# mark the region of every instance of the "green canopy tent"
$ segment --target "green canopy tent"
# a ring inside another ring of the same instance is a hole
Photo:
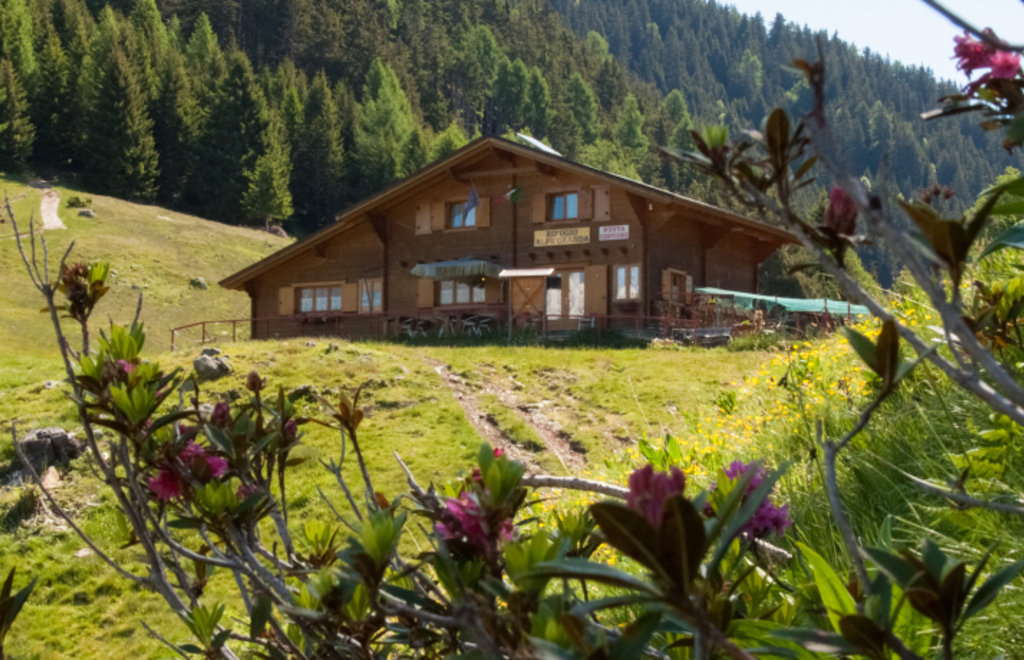
[[[732,298],[734,305],[742,310],[748,310],[754,307],[756,303],[762,303],[764,308],[770,313],[775,307],[779,307],[787,312],[820,314],[827,313],[840,316],[860,316],[871,315],[867,307],[847,302],[822,298],[810,299],[803,299],[764,295],[732,291],[710,287],[699,287],[694,290],[700,294]]]
[[[416,265],[412,270],[412,274],[418,277],[440,280],[475,281],[481,278],[498,277],[502,270],[502,266],[489,261],[470,257],[464,258]]]

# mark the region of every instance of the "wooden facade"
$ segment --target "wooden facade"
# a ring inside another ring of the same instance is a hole
[[[340,214],[335,224],[223,280],[221,286],[247,292],[252,300],[252,319],[277,319],[272,323],[253,323],[253,337],[323,334],[344,326],[343,334],[370,335],[397,318],[440,319],[453,311],[497,316],[504,322],[508,313],[544,315],[553,328],[576,328],[582,318],[614,327],[616,319],[657,315],[657,302],[671,299],[685,305],[687,289],[705,285],[741,291],[757,291],[757,265],[792,237],[788,233],[687,198],[497,138],[483,138]],[[468,258],[509,269],[554,268],[552,276],[513,282],[485,276],[472,281],[438,282],[412,274],[417,265]],[[462,213],[473,187],[480,199],[470,226]]]

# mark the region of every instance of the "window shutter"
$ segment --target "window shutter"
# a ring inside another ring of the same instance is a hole
[[[434,279],[430,278],[422,278],[418,280],[417,308],[429,308],[434,306]]]
[[[532,194],[532,205],[531,216],[532,222],[536,224],[546,222],[547,202],[546,196],[542,191],[537,191]]]
[[[477,227],[490,227],[490,197],[481,197],[479,200],[479,205],[476,207],[475,212],[476,217],[475,222]]]
[[[490,277],[485,280],[485,302],[489,305],[496,304],[501,302],[502,280],[498,278]]]
[[[416,225],[415,234],[430,234],[432,225],[431,220],[431,204],[428,202],[422,202],[417,206],[416,215]]]
[[[578,204],[577,209],[578,219],[583,220],[589,220],[594,218],[594,203],[595,191],[590,187],[582,187],[577,194]]]
[[[607,221],[611,221],[610,212],[610,191],[608,186],[593,186],[594,193],[593,206],[593,219],[598,222]]]
[[[432,231],[443,231],[446,226],[446,206],[444,201],[433,201],[431,204],[430,218]]]
[[[357,283],[344,283],[342,286],[342,312],[354,312],[358,311],[359,303],[359,287]]]
[[[673,275],[671,271],[665,268],[662,272],[661,284],[662,292],[662,300],[672,300],[672,283]]]
[[[279,289],[279,315],[290,315],[294,313],[295,309],[295,305],[294,288],[290,286],[288,287],[283,287]]]

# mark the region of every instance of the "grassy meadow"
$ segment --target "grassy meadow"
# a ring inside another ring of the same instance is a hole
[[[364,384],[361,441],[378,489],[390,498],[404,490],[404,478],[391,453],[398,452],[421,482],[452,480],[471,465],[484,430],[497,436],[537,468],[624,484],[630,471],[644,463],[637,441],[644,437],[657,446],[667,434],[681,442],[691,493],[709,485],[717,468],[734,460],[762,459],[789,467],[779,497],[789,503],[796,523],[781,545],[803,540],[841,567],[849,564],[825,501],[821,463],[812,443],[818,419],[833,437],[849,428],[875,391],[875,383],[840,337],[763,350],[604,348],[577,346],[507,346],[479,341],[464,344],[360,343],[297,340],[219,343],[235,372],[201,388],[205,401],[227,400],[245,391],[244,376],[253,369],[287,392],[308,384],[329,399]],[[954,510],[914,489],[903,472],[930,479],[954,478],[971,465],[971,493],[1017,495],[1024,487],[1020,429],[1004,426],[929,367],[917,369],[845,455],[840,467],[842,493],[858,535],[870,544],[889,515],[895,540],[909,544],[926,535],[957,556],[974,560],[995,543],[998,563],[1020,558],[1024,529],[1019,519],[990,512]],[[47,233],[52,255],[75,239],[78,259],[108,259],[118,276],[95,318],[129,321],[139,292],[145,295],[142,317],[149,329],[146,354],[166,368],[190,370],[198,345],[168,352],[168,328],[197,320],[245,316],[246,296],[217,289],[215,281],[286,243],[262,232],[224,226],[146,206],[94,196],[95,220],[61,207],[68,230]],[[18,585],[37,575],[40,582],[8,640],[12,658],[165,658],[170,654],[139,625],[144,621],[177,643],[188,638],[158,598],[133,587],[84,550],[78,538],[40,504],[34,488],[0,488],[0,570],[19,567]],[[0,467],[14,459],[10,430],[15,423],[19,433],[46,426],[79,427],[62,387],[45,389],[43,380],[63,378],[46,317],[17,260],[9,225],[0,225],[0,265],[7,281],[0,298]],[[319,490],[344,514],[344,497],[318,461],[338,456],[338,437],[322,427],[306,425],[302,451],[309,461],[293,469],[289,498],[292,526],[333,518]],[[56,496],[79,523],[118,559],[133,564],[137,553],[120,547],[113,507],[83,457],[65,472]],[[974,657],[1024,658],[1024,592],[1014,583],[987,616],[972,622],[960,641],[964,653]],[[21,218],[38,205],[39,192],[14,181],[2,180]],[[588,501],[576,493],[548,493],[536,509],[540,516]],[[211,581],[209,595],[229,603],[229,615],[239,615],[229,575],[220,573]],[[921,329],[935,322],[926,306],[907,300],[894,310]],[[297,399],[308,415],[321,415],[320,407],[311,397]],[[204,276],[211,288],[202,292],[188,286],[192,276]],[[407,540],[412,551],[421,540],[414,531]],[[77,192],[61,189],[63,200]]]

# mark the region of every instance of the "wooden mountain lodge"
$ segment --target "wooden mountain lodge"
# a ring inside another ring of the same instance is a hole
[[[250,332],[253,338],[330,335],[353,337],[411,335],[480,334],[500,328],[531,326],[547,334],[587,328],[637,330],[656,326],[695,327],[702,322],[694,313],[695,288],[704,286],[749,293],[757,292],[758,265],[782,245],[794,240],[788,233],[716,207],[499,138],[480,139],[341,213],[334,224],[221,281],[221,287],[247,292],[251,300]]]

